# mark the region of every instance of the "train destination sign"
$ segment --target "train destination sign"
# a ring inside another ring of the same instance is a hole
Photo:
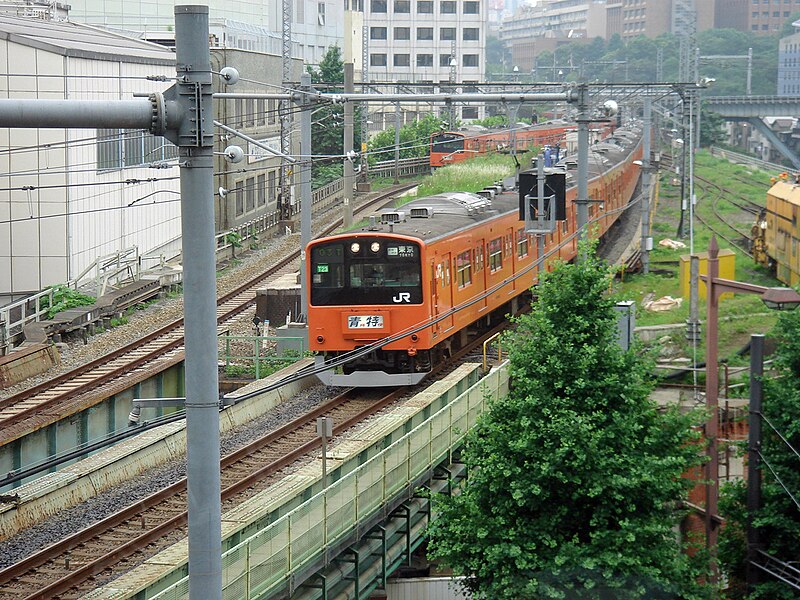
[[[416,246],[411,244],[407,245],[387,245],[387,256],[391,257],[408,258],[412,258],[416,256]]]
[[[383,328],[383,315],[348,315],[348,328],[352,329],[375,328]]]

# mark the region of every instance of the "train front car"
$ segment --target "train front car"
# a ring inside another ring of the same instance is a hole
[[[466,160],[467,156],[465,152],[465,134],[458,132],[439,132],[431,135],[430,140],[430,158],[429,156],[431,170]]]
[[[310,289],[310,302],[308,317],[310,350],[317,352],[317,364],[336,362],[344,355],[377,342],[426,320],[430,314],[430,308],[425,301],[430,295],[422,275],[423,242],[413,237],[380,232],[360,231],[356,233],[334,236],[313,242],[307,248]],[[424,350],[417,352],[423,333],[408,334],[395,341],[373,349],[361,356],[319,374],[320,379],[327,385],[350,386],[392,386],[418,383],[430,371],[430,353]]]

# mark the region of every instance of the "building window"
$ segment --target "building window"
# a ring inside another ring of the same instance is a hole
[[[235,196],[235,210],[236,216],[242,216],[244,213],[244,200],[243,195],[242,184],[243,183],[239,182],[236,184],[236,188],[234,192]]]
[[[478,119],[478,107],[466,107],[466,106],[462,108],[462,119]]]
[[[370,39],[375,40],[387,40],[387,27],[370,27]]]
[[[440,40],[445,41],[452,41],[456,39],[456,27],[440,27]]]
[[[246,208],[247,212],[253,211],[255,209],[256,195],[256,181],[255,177],[250,177],[252,178],[247,178],[245,186],[246,194]]]
[[[269,171],[267,175],[268,179],[267,188],[268,197],[268,201],[271,203],[275,201],[277,196],[276,185],[276,171]]]
[[[266,190],[266,176],[263,174],[259,174],[257,178],[258,202],[258,206],[263,206],[267,203]]]
[[[410,14],[410,0],[394,0],[394,13],[401,14]]]
[[[417,37],[416,35],[417,40],[433,40],[433,27],[418,27],[417,30]]]
[[[463,28],[463,41],[475,41],[479,40],[479,28]]]
[[[318,2],[318,24],[323,27],[326,23],[326,8],[324,2]]]
[[[395,67],[410,67],[410,54],[394,54],[393,59],[393,63]]]
[[[417,5],[417,13],[422,14],[433,14],[433,0],[418,0]]]
[[[268,116],[267,118],[268,124],[276,124],[278,120],[277,99],[267,99],[267,106]]]
[[[468,0],[464,2],[464,14],[472,14],[476,15],[479,14],[479,2],[474,0]]]
[[[443,0],[440,5],[440,14],[456,14],[456,1],[452,0]]]
[[[178,149],[164,138],[154,136],[150,133],[139,130],[97,129],[97,170],[114,170],[173,159],[178,157]]]
[[[449,54],[440,54],[440,58],[439,65],[441,67],[450,67],[451,55]]]
[[[384,53],[380,53],[376,54],[370,54],[370,66],[380,67],[383,66],[383,67],[387,66],[387,55]]]
[[[387,0],[371,0],[370,9],[372,13],[387,13]]]
[[[475,54],[464,54],[462,58],[462,65],[465,67],[479,67],[479,55]]]
[[[416,67],[433,67],[433,54],[417,54],[416,59]]]
[[[394,40],[410,40],[410,31],[411,31],[410,27],[394,27]]]

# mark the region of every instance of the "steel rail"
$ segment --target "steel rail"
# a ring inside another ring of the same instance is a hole
[[[66,539],[56,543],[0,572],[0,584],[6,585],[63,556],[73,548],[87,544],[104,533],[140,516],[144,511],[179,497],[186,492],[186,478],[179,481],[137,502]],[[49,599],[76,589],[83,581],[107,570],[123,558],[131,556],[168,533],[185,525],[189,514],[184,510],[131,539],[95,560],[79,567],[65,576],[46,585],[38,587],[34,594],[26,596],[26,600],[42,600]],[[220,462],[220,467],[224,470],[232,467],[254,453],[316,422],[316,418],[348,404],[355,392],[352,388],[231,454],[225,456]],[[235,483],[222,490],[222,502],[229,500],[266,477],[289,465],[321,445],[321,440],[316,436],[311,440],[301,444],[279,458],[253,471]],[[334,435],[340,434],[348,428],[380,410],[407,392],[407,388],[400,388],[391,392],[334,427]]]
[[[70,387],[68,390],[6,417],[0,420],[0,430],[49,410],[67,400],[84,394],[90,386],[94,392],[99,385],[106,385],[123,375],[130,376],[133,369],[137,369],[182,346],[184,342],[182,332],[177,339],[160,346],[147,354],[127,361],[122,365],[81,386]],[[166,325],[136,341],[126,345],[102,357],[33,387],[0,401],[0,410],[8,409],[29,399],[41,395],[91,372],[96,371],[116,360],[134,352],[142,350],[143,346],[176,332],[184,325],[182,318]],[[219,308],[246,293],[265,279],[295,260],[301,254],[299,249],[280,260],[266,271],[250,279],[238,287],[220,297],[218,301]],[[225,320],[232,318],[256,302],[254,296],[218,314],[218,324],[224,324]],[[405,184],[401,186],[395,186],[372,199],[359,208],[363,210],[384,201],[394,195],[414,186]],[[337,229],[342,224],[342,219],[338,219],[317,235],[325,235]],[[144,379],[153,374],[149,371],[140,375],[139,380]],[[180,362],[179,357],[173,362]]]

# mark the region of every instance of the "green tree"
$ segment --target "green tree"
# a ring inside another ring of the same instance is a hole
[[[800,311],[781,313],[776,329],[777,346],[772,367],[776,376],[765,379],[762,411],[765,417],[761,451],[774,472],[768,466],[762,466],[762,509],[756,514],[755,524],[759,529],[764,551],[785,562],[796,561],[800,551],[800,510],[783,486],[797,498],[800,493],[800,460],[775,432],[780,432],[794,449],[800,450]],[[727,523],[721,531],[719,556],[721,566],[738,589],[743,586],[746,570],[746,484],[741,481],[723,487],[719,508]],[[749,597],[753,599],[774,600],[797,599],[797,592],[785,584],[764,574],[761,582]]]
[[[315,157],[312,166],[312,187],[318,187],[342,176],[343,169],[341,157],[344,153],[344,107],[339,105],[324,105],[314,112],[312,118],[312,147]],[[344,88],[340,84],[344,83],[344,67],[340,48],[336,45],[329,47],[316,69],[307,65],[307,70],[311,76],[312,84],[317,84],[318,88],[333,92],[342,92]],[[361,107],[356,106],[354,113],[355,125],[354,135],[356,148],[360,148],[360,116]]]
[[[504,72],[505,65],[512,65],[512,59],[511,52],[499,38],[493,35],[488,35],[486,41],[486,63],[487,75],[498,75]]]
[[[693,563],[676,540],[674,529],[681,515],[679,504],[690,483],[680,475],[700,460],[691,416],[680,415],[677,410],[659,411],[652,400],[651,362],[633,350],[623,351],[616,342],[616,313],[607,291],[610,273],[590,248],[584,247],[587,259],[576,265],[560,263],[551,273],[543,275],[533,313],[516,320],[516,330],[506,338],[510,349],[512,385],[507,397],[495,403],[468,435],[464,456],[470,475],[459,495],[435,497],[434,509],[437,516],[429,530],[429,554],[465,577],[465,586],[476,598],[497,599],[566,598],[704,598]]]
[[[724,121],[719,114],[701,108],[700,138],[701,146],[707,147],[722,142],[725,138]]]
[[[429,140],[432,133],[444,130],[444,121],[428,113],[422,118],[401,127],[400,132],[400,159],[415,158],[427,156],[429,152]],[[369,164],[382,161],[394,159],[395,134],[393,128],[379,132],[369,140]]]

